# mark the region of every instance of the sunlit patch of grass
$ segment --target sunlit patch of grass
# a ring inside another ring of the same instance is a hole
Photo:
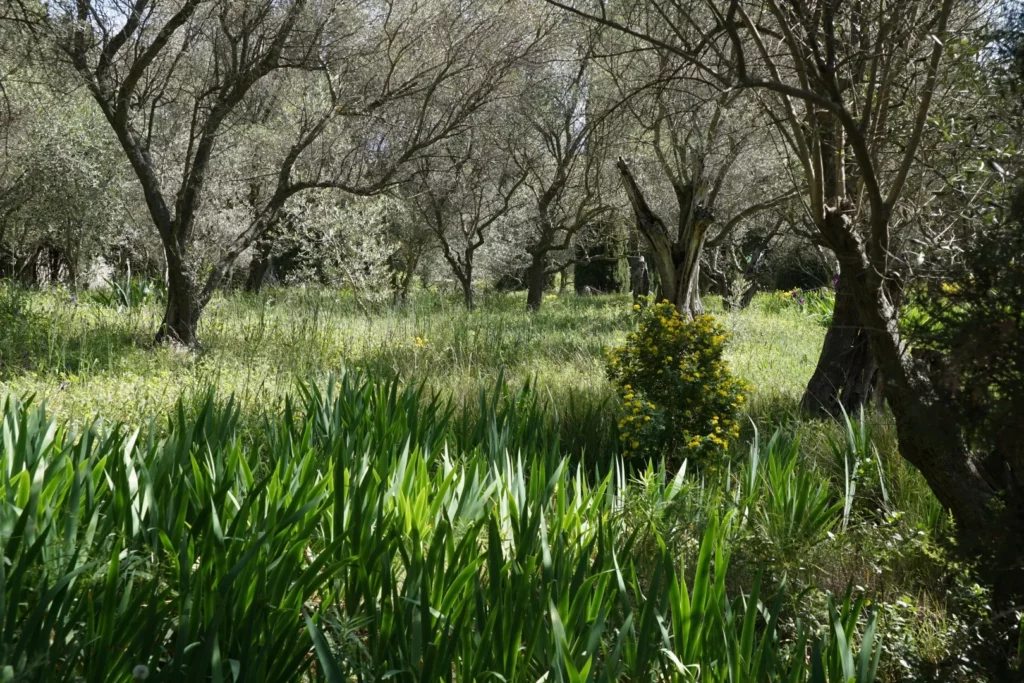
[[[74,302],[66,292],[52,291],[26,294],[36,325],[15,339],[12,331],[0,332],[5,343],[0,355],[0,388],[19,394],[35,393],[59,416],[81,420],[96,414],[132,421],[146,414],[165,411],[177,400],[214,382],[222,394],[235,393],[243,409],[272,405],[302,377],[322,375],[346,367],[359,367],[376,375],[395,376],[459,398],[469,397],[503,373],[508,380],[534,379],[560,401],[577,394],[599,400],[611,394],[604,373],[603,349],[620,343],[631,325],[631,299],[625,295],[590,297],[562,296],[546,301],[539,314],[526,313],[523,294],[492,294],[482,297],[478,311],[467,313],[459,300],[424,292],[398,308],[381,306],[364,315],[347,294],[325,289],[288,288],[268,291],[259,296],[231,294],[214,298],[200,325],[201,353],[153,347],[151,340],[162,315],[154,304],[121,310],[102,306],[86,297]],[[726,355],[736,374],[754,385],[753,411],[767,401],[795,402],[812,372],[822,329],[792,314],[775,315],[753,310],[719,314],[732,336]]]

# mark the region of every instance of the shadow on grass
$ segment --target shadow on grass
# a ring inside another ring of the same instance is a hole
[[[132,311],[124,315],[78,303],[72,298],[58,300],[50,293],[51,305],[44,307],[31,291],[3,282],[0,286],[0,375],[16,375],[28,372],[47,374],[76,374],[87,368],[104,368],[117,366],[130,354],[153,346],[153,335],[141,310]]]

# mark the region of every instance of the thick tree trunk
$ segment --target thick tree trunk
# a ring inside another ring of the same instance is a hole
[[[816,369],[809,382],[801,401],[801,408],[808,413],[838,417],[845,411],[849,415],[854,415],[870,400],[877,364],[871,351],[868,335],[862,324],[853,290],[853,277],[847,268],[839,275],[833,319],[827,331]]]
[[[198,348],[199,344],[197,333],[199,321],[205,302],[194,278],[186,269],[179,256],[170,250],[165,250],[167,258],[167,301],[164,318],[156,336],[156,343],[173,341],[191,348]]]
[[[638,229],[646,240],[653,253],[654,265],[659,277],[658,300],[671,302],[682,316],[689,318],[703,314],[704,309],[699,292],[699,277],[700,259],[711,220],[711,214],[707,209],[698,205],[696,198],[697,194],[690,185],[676,188],[680,219],[676,237],[672,240],[664,223],[648,204],[625,161],[620,159],[617,166],[628,198],[633,209]]]
[[[703,315],[706,311],[701,298],[700,287],[700,257],[698,252],[696,261],[693,265],[693,271],[690,281],[690,286],[687,300],[685,304],[693,317]]]
[[[527,310],[531,312],[535,312],[539,310],[541,306],[545,287],[547,279],[546,264],[546,260],[543,254],[533,256],[527,275]]]
[[[1024,602],[1024,493],[1019,484],[1020,472],[1015,472],[1010,461],[1003,455],[997,456],[995,465],[983,462],[966,441],[963,423],[953,403],[941,394],[924,361],[908,354],[900,334],[894,308],[881,288],[867,285],[868,273],[862,269],[853,290],[858,311],[869,333],[869,340],[884,379],[887,402],[894,416],[901,455],[920,471],[938,500],[952,513],[957,525],[957,536],[961,550],[978,560],[978,571],[993,585],[995,602],[1003,609]]]

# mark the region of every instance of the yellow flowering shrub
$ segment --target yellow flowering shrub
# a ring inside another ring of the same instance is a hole
[[[748,387],[741,381],[731,376],[723,356],[726,333],[711,315],[700,316],[689,322],[682,318],[671,303],[663,302],[647,307],[633,306],[638,319],[636,330],[629,334],[623,346],[609,350],[607,358],[607,372],[621,400],[622,416],[618,424],[625,455],[647,457],[665,453],[669,456],[704,459],[722,455],[739,433],[739,413]]]

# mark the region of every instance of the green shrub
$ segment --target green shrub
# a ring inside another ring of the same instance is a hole
[[[739,433],[738,415],[748,386],[731,375],[723,356],[726,333],[712,316],[700,316],[691,321],[684,320],[671,303],[663,302],[648,307],[634,306],[638,316],[636,330],[628,335],[625,344],[608,352],[607,372],[621,399],[624,414],[619,424],[624,453],[633,456],[668,454],[703,459],[722,455]]]
[[[163,282],[146,278],[141,276],[133,276],[130,269],[122,280],[112,279],[107,280],[108,288],[91,291],[91,296],[94,301],[102,306],[129,309],[139,307],[165,299],[166,295]]]

